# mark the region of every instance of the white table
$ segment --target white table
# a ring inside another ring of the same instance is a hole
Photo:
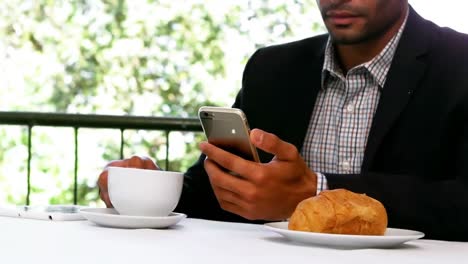
[[[376,249],[344,250],[316,247],[292,243],[259,225],[218,222],[195,219],[185,219],[171,229],[163,230],[144,229],[138,230],[129,230],[100,227],[86,221],[68,222],[58,222],[0,217],[0,263],[10,264],[19,263],[45,263],[49,264],[88,263],[114,264],[121,263],[129,264],[150,263],[158,264],[175,263],[214,263],[218,264],[231,263],[239,264],[244,263],[288,263],[328,264],[337,263],[341,264],[356,263],[389,263],[393,264],[414,263],[444,263],[468,263],[468,243],[421,240],[410,242],[397,249]]]

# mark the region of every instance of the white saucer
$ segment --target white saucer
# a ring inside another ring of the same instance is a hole
[[[389,248],[398,246],[406,242],[424,237],[424,233],[416,231],[391,228],[387,228],[385,235],[381,236],[353,235],[330,234],[288,230],[288,222],[276,222],[265,224],[266,228],[279,234],[292,241],[325,247],[344,248],[351,248],[355,249],[360,248]]]
[[[81,209],[80,212],[85,218],[94,223],[103,226],[111,227],[132,229],[149,228],[166,228],[176,224],[187,216],[184,214],[172,212],[169,216],[161,217],[133,216],[121,215],[117,213],[115,209],[111,208],[87,208],[85,209]]]

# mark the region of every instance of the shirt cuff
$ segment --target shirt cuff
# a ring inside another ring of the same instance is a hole
[[[321,192],[329,189],[328,186],[327,180],[325,175],[319,172],[316,172],[317,176],[317,186],[316,195],[317,195]]]

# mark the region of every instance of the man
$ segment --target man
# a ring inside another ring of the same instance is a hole
[[[197,163],[187,171],[181,200],[176,210],[195,217],[229,221],[261,220],[268,221],[289,218],[298,202],[325,189],[343,188],[366,194],[379,200],[385,205],[389,218],[389,226],[424,231],[427,238],[468,241],[468,127],[468,36],[443,28],[423,19],[408,5],[407,0],[322,0],[318,3],[329,34],[282,45],[260,49],[251,57],[244,71],[243,86],[233,106],[244,110],[252,127],[251,140],[260,151],[262,165],[244,160],[205,142],[199,145],[203,153]],[[116,166],[125,166],[156,169],[155,164],[148,159],[133,158],[109,164]],[[107,172],[100,174],[99,184],[102,198],[111,207],[107,194]],[[236,172],[240,177],[230,175],[225,169]]]

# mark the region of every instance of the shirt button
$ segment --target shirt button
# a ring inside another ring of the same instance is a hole
[[[348,113],[353,113],[355,109],[354,104],[351,104],[351,103],[347,105],[346,110]]]
[[[350,162],[346,160],[347,161],[344,161],[340,164],[342,168],[345,172],[350,172],[351,170],[351,166]]]

